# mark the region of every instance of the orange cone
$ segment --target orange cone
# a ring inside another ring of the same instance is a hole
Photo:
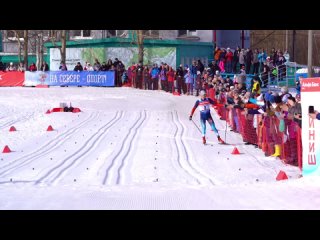
[[[50,114],[52,112],[48,109],[46,113],[46,114]]]
[[[11,152],[10,148],[6,145],[3,150],[3,153],[10,153]]]
[[[47,129],[47,131],[53,131],[53,129],[51,125],[49,125]]]
[[[234,147],[233,152],[232,150],[232,154],[240,154],[239,149],[238,151],[237,147]]]
[[[16,131],[16,128],[13,126],[11,126],[9,130],[10,132],[15,131]]]
[[[284,180],[288,179],[288,178],[285,172],[281,170],[278,174],[276,178],[277,181]]]

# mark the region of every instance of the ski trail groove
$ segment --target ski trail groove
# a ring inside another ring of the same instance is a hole
[[[141,112],[139,112],[139,116],[135,121],[134,123],[130,128],[127,134],[124,138],[126,140],[122,141],[121,145],[118,149],[118,151],[114,154],[116,155],[110,158],[112,159],[107,161],[111,161],[111,164],[106,168],[105,172],[105,176],[102,182],[103,186],[104,184],[105,186],[108,181],[108,185],[115,184],[117,184],[118,179],[120,179],[119,174],[119,167],[115,166],[119,163],[118,162],[117,160],[119,155],[123,152],[123,148],[127,143],[130,135],[131,140],[129,142],[131,147],[132,141],[132,129],[138,124],[141,119]],[[116,177],[114,177],[115,179],[114,178],[113,180],[111,175],[116,172],[118,173]],[[142,123],[145,119],[145,116],[144,119],[143,118]],[[124,155],[123,159],[125,157]],[[140,124],[139,127],[141,124],[140,122]]]
[[[199,185],[200,183],[200,182],[198,178],[187,169],[187,167],[183,167],[184,163],[183,164],[183,159],[186,159],[187,162],[187,155],[184,144],[181,137],[182,137],[183,129],[180,132],[179,129],[178,124],[181,126],[178,122],[179,121],[175,118],[173,113],[171,111],[172,122],[174,123],[176,130],[175,128],[174,136],[174,140],[177,151],[177,162],[179,166],[187,175],[192,177]],[[179,136],[178,134],[179,132]]]
[[[1,124],[1,128],[0,129],[8,128],[8,127],[13,125],[17,123],[22,121],[27,120],[33,116],[35,114],[33,113],[30,114],[26,116],[23,116],[19,118],[14,120],[10,120],[7,122],[3,124]]]
[[[146,119],[146,113],[144,110],[143,118],[142,120],[137,127],[133,130],[134,132],[129,143],[129,146],[124,154],[124,155],[121,160],[121,163],[118,169],[118,172],[116,184],[120,184],[120,180],[123,180],[120,178],[121,174],[121,170],[122,170],[127,159],[130,154],[132,146],[137,135],[138,129],[139,131],[142,125]]]
[[[75,132],[88,122],[95,118],[99,114],[91,114],[90,116],[72,128],[61,134],[60,134],[53,139],[47,142],[35,151],[25,155],[1,167],[0,168],[1,169],[6,169],[0,172],[0,176],[6,176],[6,174],[25,166],[30,163],[35,159],[36,160],[44,155],[46,155],[60,146]]]
[[[209,181],[211,183],[209,184],[215,185],[214,181],[212,180],[210,176],[207,176],[207,174],[202,172],[201,170],[202,170],[201,168],[196,166],[196,162],[194,160],[192,156],[192,152],[190,148],[185,142],[184,137],[184,133],[186,129],[186,128],[182,122],[179,118],[179,116],[176,110],[175,109],[175,113],[177,120],[177,121],[182,128],[181,139],[182,144],[186,155],[186,162],[192,170],[194,174],[198,176],[197,178],[200,179],[200,178],[204,178],[205,181]],[[190,158],[189,160],[189,156],[191,156]],[[194,163],[191,163],[192,162]]]
[[[52,175],[56,174],[56,176],[51,178],[51,183],[58,180],[58,179],[61,175],[63,173],[68,169],[75,164],[76,161],[84,155],[91,152],[92,151],[92,147],[105,135],[108,129],[112,126],[123,116],[122,111],[120,117],[118,116],[119,114],[118,110],[115,115],[109,122],[104,125],[94,134],[77,149],[81,149],[77,152],[73,153],[64,159],[59,164],[52,168],[45,174],[36,181],[35,180],[35,185],[39,185],[37,184],[47,181]],[[69,165],[69,161],[67,160],[74,158],[72,162]],[[66,167],[62,168],[65,165],[67,165]]]

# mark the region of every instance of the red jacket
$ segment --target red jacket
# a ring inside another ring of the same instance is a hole
[[[29,66],[29,71],[37,71],[37,67],[36,66],[32,64],[32,65]]]

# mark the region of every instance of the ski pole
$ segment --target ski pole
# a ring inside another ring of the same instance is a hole
[[[227,126],[227,112],[225,109],[225,119],[226,123],[225,132],[225,140],[224,141],[226,142]]]
[[[226,119],[226,128],[224,132],[224,142],[227,143],[227,117]],[[226,110],[226,114],[227,116],[227,112]]]
[[[193,122],[193,118],[192,121],[196,127],[199,131],[201,134],[201,131],[194,121]]]

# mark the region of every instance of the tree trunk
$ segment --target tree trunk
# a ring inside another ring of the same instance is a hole
[[[61,56],[61,62],[65,63],[66,65],[66,30],[62,30],[61,33],[61,46],[60,50]]]
[[[18,40],[18,46],[19,50],[18,54],[19,60],[19,65],[21,62],[21,42],[22,41]]]
[[[28,68],[28,30],[24,30],[24,66],[27,71]]]
[[[39,52],[40,56],[39,54],[39,61],[40,69],[43,63],[44,45],[43,47],[44,42],[43,37],[43,33],[41,33],[40,35],[40,39],[39,48],[40,46]]]
[[[37,36],[36,54],[36,65],[38,70],[41,70],[41,68],[43,61],[43,33],[39,33]]]
[[[12,30],[14,33],[17,39],[18,45],[18,53],[19,65],[21,61],[21,41],[20,40],[21,36],[19,36],[19,34],[17,30]]]
[[[143,30],[137,30],[137,35],[138,51],[138,62],[143,64],[144,54],[144,43],[143,43],[144,41]]]

